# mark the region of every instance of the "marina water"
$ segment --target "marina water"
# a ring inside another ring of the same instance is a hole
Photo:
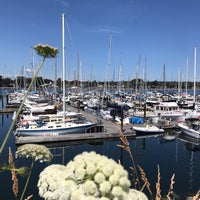
[[[141,166],[145,172],[149,182],[154,198],[156,194],[156,186],[158,171],[158,167],[159,165],[161,178],[160,182],[162,198],[167,195],[169,189],[172,175],[175,174],[175,182],[173,190],[176,197],[176,199],[186,199],[187,196],[194,196],[200,188],[200,145],[192,143],[188,139],[177,138],[173,140],[166,140],[160,136],[152,136],[150,137],[135,138],[129,139],[129,143],[134,159],[135,164]],[[51,163],[42,163],[36,162],[36,163],[33,169],[31,177],[25,197],[33,194],[32,199],[37,200],[41,199],[38,194],[37,182],[40,173],[44,168],[50,164],[62,164],[64,165],[74,158],[76,155],[85,151],[94,151],[102,155],[106,155],[107,157],[112,158],[118,162],[120,161],[127,171],[131,174],[131,168],[132,164],[129,154],[125,151],[117,146],[121,142],[118,138],[117,140],[109,140],[95,141],[84,143],[82,141],[75,143],[63,143],[49,144],[48,147],[54,156]],[[14,199],[14,195],[12,193],[12,183],[10,171],[1,171],[0,176],[1,199]],[[12,114],[0,114],[0,130],[1,134],[0,141],[2,143],[12,121]],[[15,144],[15,138],[12,133],[2,153],[0,161],[0,165],[8,164],[8,151],[10,146],[14,156],[17,147]],[[20,167],[25,166],[30,167],[31,163],[31,159],[23,158],[16,158],[15,163],[16,167]],[[19,197],[21,193],[27,177],[19,177]],[[0,97],[0,108],[4,105],[1,101],[5,101],[5,95]],[[148,196],[148,191],[144,191]],[[131,175],[130,176],[130,180],[132,180]]]

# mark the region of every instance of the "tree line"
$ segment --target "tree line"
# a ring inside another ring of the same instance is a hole
[[[119,89],[119,85],[121,90],[128,90],[128,89],[132,90],[141,89],[141,88],[146,89],[164,90],[165,89],[179,89],[183,90],[187,88],[188,89],[193,89],[194,85],[194,83],[190,81],[186,82],[171,81],[167,81],[165,82],[156,80],[152,81],[147,81],[145,82],[141,79],[135,80],[137,79],[132,79],[134,80],[126,81],[121,81],[120,83],[117,81],[110,81],[109,83],[104,81],[95,81],[97,80],[90,81],[66,80],[65,82],[65,86],[69,88],[74,86],[77,87],[94,89],[101,88],[105,87],[105,84],[107,89]],[[8,78],[4,78],[0,74],[0,87],[21,88],[27,88],[31,81],[31,78],[28,78],[23,76],[19,76],[14,79]],[[55,81],[50,79],[45,79],[42,77],[37,77],[37,78],[35,82],[35,87],[38,88],[43,84],[48,85],[53,87]],[[58,88],[62,88],[63,83],[60,77],[56,80],[56,84]],[[196,89],[200,88],[200,82],[196,82]]]

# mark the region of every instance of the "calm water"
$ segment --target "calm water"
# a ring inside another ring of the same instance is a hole
[[[157,167],[159,164],[161,176],[161,190],[163,196],[167,194],[169,188],[171,176],[175,173],[175,178],[174,191],[179,198],[184,200],[186,196],[194,195],[200,188],[200,145],[193,145],[187,137],[186,141],[178,137],[177,139],[168,141],[165,140],[161,137],[148,137],[150,138],[129,139],[129,143],[134,157],[135,163],[140,165],[144,170],[148,179],[151,184],[151,189],[155,197],[155,186],[157,179]],[[54,157],[51,163],[65,164],[76,155],[84,151],[95,151],[103,155],[105,155],[118,161],[120,160],[126,169],[129,170],[131,163],[128,153],[122,150],[116,145],[121,143],[119,140],[110,141],[106,140],[107,141],[97,141],[89,144],[71,144],[67,143],[58,145],[53,144],[49,147],[54,156]],[[38,193],[37,184],[39,173],[48,165],[44,163],[37,163],[34,167],[29,186],[25,196],[34,195],[32,199],[37,200],[42,199],[36,194]],[[11,175],[10,172],[0,172],[0,179],[1,197],[3,199],[13,199]],[[12,114],[0,115],[0,135],[1,133],[0,142],[2,143],[12,120]],[[8,163],[8,149],[10,146],[14,154],[16,148],[14,136],[12,134],[0,158],[1,164]],[[16,167],[26,166],[30,166],[32,160],[19,158],[15,161]],[[20,190],[24,186],[26,177],[19,177]],[[1,97],[0,102],[3,101]],[[1,108],[2,103],[0,103]]]

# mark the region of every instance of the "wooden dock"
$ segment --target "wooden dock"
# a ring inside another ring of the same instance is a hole
[[[89,113],[81,110],[81,112],[85,118],[92,122],[96,122],[101,120],[101,122],[104,127],[103,131],[102,132],[92,133],[94,132],[88,133],[70,134],[54,136],[39,136],[33,137],[35,136],[25,137],[16,137],[16,144],[21,145],[19,144],[32,143],[41,143],[39,144],[45,143],[65,142],[86,141],[94,141],[109,139],[119,139],[120,135],[120,131],[122,130],[125,136],[128,137],[135,137],[136,135],[134,131],[135,130],[131,130],[131,124],[121,125],[123,124],[117,124],[113,122],[107,120],[101,119],[98,118],[96,114],[92,113]],[[69,110],[77,112],[77,109],[74,108],[70,106]]]
[[[12,107],[7,107],[9,108],[0,109],[0,114],[8,114],[13,113],[18,110],[18,108]]]

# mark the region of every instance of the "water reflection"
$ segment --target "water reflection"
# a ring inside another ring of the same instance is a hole
[[[176,174],[175,179],[174,191],[182,197],[178,199],[184,199],[188,195],[192,196],[199,190],[200,166],[199,156],[200,154],[200,141],[177,132],[174,133],[161,135],[156,134],[154,135],[137,136],[136,138],[128,138],[129,144],[135,160],[145,171],[152,186],[152,190],[154,190],[155,184],[157,180],[157,165],[160,164],[161,174],[161,188],[163,197],[168,191],[171,177],[174,172]],[[74,156],[84,151],[93,151],[109,157],[121,162],[128,171],[131,165],[130,159],[127,152],[116,146],[121,143],[119,139],[115,140],[111,140],[105,140],[79,141],[56,143],[51,143],[45,144],[51,151],[54,156],[52,163],[56,165],[56,163],[65,165],[74,158]],[[27,192],[27,195],[34,193],[34,199],[40,200],[41,198],[38,197],[37,182],[39,174],[46,166],[46,164],[37,164],[33,172],[33,179]],[[0,115],[1,118],[0,127],[3,127],[1,134],[1,140],[3,139],[7,132],[12,119],[12,114]],[[0,186],[5,193],[3,196],[7,199],[12,199],[10,193],[7,192],[12,188],[10,184],[3,184],[3,181]],[[17,161],[18,166],[30,166],[30,161],[26,159],[21,160],[19,158]],[[14,151],[17,147],[15,143],[14,134],[9,140],[7,147],[11,146]],[[7,161],[8,157],[7,149],[0,159],[3,161]],[[0,179],[10,181],[10,176],[2,173]],[[21,177],[20,183],[23,187],[24,180]],[[155,191],[152,192],[155,194]]]
[[[181,133],[178,138],[183,141],[186,149],[192,151],[200,151],[200,140],[199,138],[195,138],[187,135],[183,133]]]

